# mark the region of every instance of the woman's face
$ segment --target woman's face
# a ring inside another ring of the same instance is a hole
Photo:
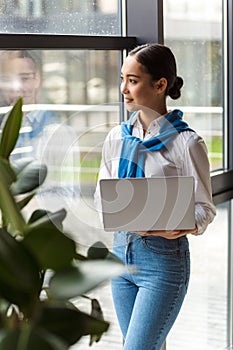
[[[152,82],[150,74],[146,73],[144,68],[142,64],[137,61],[134,56],[128,56],[125,61],[122,67],[121,76],[122,81],[121,84],[121,92],[124,97],[124,102],[130,112],[140,109],[143,107],[145,107],[156,111],[158,104],[158,85]]]
[[[1,88],[4,99],[6,104],[9,105],[13,104],[20,97],[22,97],[24,104],[32,104],[36,103],[36,96],[40,83],[40,79],[38,74],[35,70],[34,65],[29,58],[14,58],[7,61],[3,62],[1,67],[2,75],[2,81]]]

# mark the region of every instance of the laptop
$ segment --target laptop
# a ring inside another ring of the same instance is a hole
[[[194,178],[190,176],[175,176],[171,177],[132,178],[112,179],[100,179],[100,190],[102,209],[103,223],[105,231],[136,231],[165,230],[171,230],[178,229],[183,230],[195,228],[195,219]]]

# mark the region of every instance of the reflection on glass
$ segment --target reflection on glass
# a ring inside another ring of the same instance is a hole
[[[199,237],[189,236],[192,263],[191,266],[191,276],[189,290],[182,308],[183,308],[167,340],[167,350],[212,350],[227,349],[227,331],[227,253],[228,221],[228,204],[217,206],[217,215],[213,223],[211,223],[203,236]]]
[[[23,97],[24,104],[27,105],[31,104],[33,105],[37,103],[41,82],[40,64],[35,54],[25,50],[17,50],[13,51],[3,51],[0,55],[0,81],[1,103],[4,106],[12,106],[19,97]],[[38,139],[42,134],[44,129],[50,125],[60,123],[59,115],[50,110],[31,110],[24,114],[21,133],[18,141],[16,150],[13,155],[13,158],[27,156],[32,156],[36,151],[36,147]],[[1,118],[4,119],[4,107],[1,114]]]
[[[208,2],[183,0],[179,0],[175,2],[171,0],[164,0],[164,9],[165,19],[164,23],[165,31],[165,43],[173,49],[177,58],[179,74],[183,76],[184,80],[184,86],[181,99],[178,102],[185,114],[185,117],[191,126],[197,130],[204,138],[208,147],[211,169],[215,170],[223,168],[223,147],[222,149],[223,138],[222,134],[223,130],[222,62],[222,0],[213,0],[210,7]],[[177,104],[170,101],[171,105]]]
[[[66,207],[68,214],[65,224],[69,227],[69,231],[73,233],[79,244],[85,248],[97,240],[106,240],[109,246],[109,235],[101,238],[103,233],[100,228],[99,217],[93,205],[93,196],[101,158],[102,144],[108,131],[119,119],[118,71],[119,51],[89,50],[35,50],[31,51],[23,50],[0,51],[0,113],[2,126],[4,122],[4,116],[18,98],[23,97],[24,107],[23,123],[17,146],[11,159],[33,156],[48,165],[48,176],[37,197],[38,206],[53,211]]]
[[[1,32],[6,33],[43,33],[66,34],[105,35],[120,35],[120,24],[119,17],[118,0],[92,0],[78,1],[56,0],[24,0],[20,1],[12,0],[2,0],[0,10]]]

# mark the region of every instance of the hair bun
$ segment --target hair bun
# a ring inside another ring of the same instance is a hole
[[[170,89],[169,88],[168,95],[173,99],[178,99],[181,95],[181,91],[180,91],[183,85],[183,79],[181,77],[177,76],[173,85]]]

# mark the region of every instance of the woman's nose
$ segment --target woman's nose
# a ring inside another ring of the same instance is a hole
[[[129,91],[126,83],[124,82],[122,82],[121,85],[121,93],[124,94],[128,93]]]

